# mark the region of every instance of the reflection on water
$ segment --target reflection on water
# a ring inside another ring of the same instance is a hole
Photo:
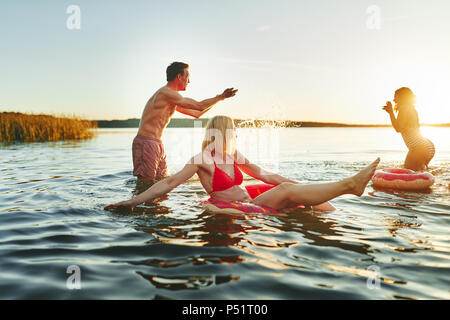
[[[200,289],[203,287],[218,285],[223,284],[229,282],[233,280],[239,280],[239,277],[233,277],[232,275],[222,276],[194,276],[182,277],[178,276],[172,277],[163,277],[155,275],[151,275],[145,274],[138,272],[143,278],[151,282],[155,287],[170,290]]]
[[[337,210],[326,214],[300,208],[284,216],[255,214],[231,215],[206,213],[199,203],[207,197],[197,178],[180,186],[167,195],[129,211],[107,212],[102,209],[104,205],[122,200],[146,190],[150,185],[138,181],[131,173],[131,142],[136,132],[113,130],[115,134],[101,133],[91,141],[62,143],[21,144],[1,147],[0,222],[0,297],[10,299],[24,298],[85,299],[276,299],[327,298],[398,299],[449,298],[449,218],[450,146],[442,139],[431,168],[437,182],[426,192],[409,192],[369,187],[361,198],[344,196],[332,201]],[[315,129],[305,130],[291,129],[280,132],[279,170],[281,174],[305,183],[340,179],[357,171],[378,155],[382,158],[382,167],[398,166],[403,162],[404,152],[401,144],[385,145],[379,141],[393,133],[383,129]],[[194,141],[198,133],[189,138],[187,129],[166,131],[168,162],[172,172],[182,167],[169,142],[179,139],[180,134]],[[82,271],[82,290],[75,291],[66,289],[66,270],[69,265],[78,265]],[[367,284],[372,279],[380,279],[380,289],[371,289]],[[439,134],[448,136],[448,129],[442,128]],[[356,136],[352,144],[347,141],[350,136]],[[243,129],[238,136],[246,135]],[[253,183],[248,178],[243,183]]]

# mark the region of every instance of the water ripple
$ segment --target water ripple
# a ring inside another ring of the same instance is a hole
[[[108,212],[103,210],[104,205],[132,196],[142,188],[132,175],[130,146],[135,133],[126,131],[119,134],[101,134],[88,142],[21,144],[0,147],[2,153],[0,174],[0,298],[11,299],[317,299],[449,299],[450,239],[448,229],[450,222],[450,150],[442,149],[430,167],[437,181],[428,192],[409,192],[380,189],[369,186],[362,197],[344,196],[332,201],[337,210],[327,215],[307,209],[297,210],[286,216],[268,216],[260,214],[236,216],[216,215],[204,211],[198,201],[207,197],[197,178],[179,187],[158,201],[139,206],[135,212]],[[292,129],[282,133],[287,145],[281,144],[279,173],[305,183],[332,181],[348,176],[365,166],[375,156],[382,155],[382,167],[400,166],[404,151],[388,149],[385,145],[345,144],[330,146],[330,135]],[[80,267],[82,290],[68,290],[66,284],[70,264]],[[175,150],[167,144],[169,168],[179,168],[183,164],[170,162]],[[165,140],[179,141],[179,130],[167,130]],[[367,284],[374,279],[380,279],[380,289],[370,290]],[[385,131],[373,130],[358,131],[362,136]],[[323,129],[337,137],[342,131]],[[254,182],[247,177],[243,183]]]

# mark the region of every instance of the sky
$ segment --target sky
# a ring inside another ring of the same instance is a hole
[[[200,101],[215,96],[230,86],[240,90],[235,97],[219,103],[203,117],[223,114],[238,118],[377,124],[390,124],[388,116],[381,108],[388,100],[392,101],[395,90],[406,85],[417,95],[417,108],[421,123],[450,123],[450,1],[446,0],[291,0],[230,0],[226,1],[208,0],[176,1],[64,0],[1,0],[0,8],[0,111],[73,115],[89,119],[118,119],[139,118],[147,101],[155,91],[166,84],[165,71],[170,62],[181,61],[190,64],[190,83],[183,95]],[[79,15],[69,9],[73,4],[79,8]]]

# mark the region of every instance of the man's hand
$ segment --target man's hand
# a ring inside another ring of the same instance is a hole
[[[382,109],[384,110],[389,114],[393,113],[392,103],[389,101],[388,100],[386,104]]]
[[[224,99],[229,98],[234,96],[238,90],[239,89],[230,88],[226,88],[228,89],[225,89],[223,93],[220,96],[220,98]]]

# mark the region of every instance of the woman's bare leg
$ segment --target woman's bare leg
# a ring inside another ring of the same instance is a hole
[[[408,153],[405,159],[404,166],[405,169],[409,169],[415,171],[421,171],[424,165],[420,158],[419,152],[417,151],[408,151]]]
[[[433,143],[428,139],[426,139],[427,143],[422,143],[424,144],[418,146],[412,150],[409,150],[404,163],[404,168],[416,171],[425,171],[428,167],[429,163],[435,154],[435,148]]]
[[[283,183],[276,187],[262,194],[254,199],[253,202],[258,205],[270,207],[277,209],[291,208],[302,204],[306,206],[312,206],[320,204],[344,194],[354,194],[359,196],[363,194],[366,186],[375,172],[376,168],[380,160],[378,157],[375,161],[355,175],[337,182],[318,184],[311,184],[307,185],[288,183]]]

